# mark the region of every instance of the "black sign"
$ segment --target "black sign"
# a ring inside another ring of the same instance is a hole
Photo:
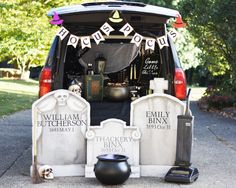
[[[143,65],[141,74],[144,75],[150,75],[157,76],[158,74],[159,65],[159,61],[155,58],[147,57],[144,60],[144,65]]]
[[[153,79],[155,77],[159,77],[160,71],[160,59],[158,54],[153,53],[146,56],[144,56],[143,61],[140,68],[140,73],[141,73],[140,77],[140,81],[149,85],[149,81]]]

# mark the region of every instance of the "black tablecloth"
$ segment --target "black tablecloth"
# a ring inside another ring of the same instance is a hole
[[[129,101],[119,102],[113,102],[104,101],[100,102],[90,102],[91,108],[91,125],[100,125],[100,122],[107,119],[111,118],[115,118],[120,119],[126,122],[127,125],[131,124],[130,123],[130,103]]]

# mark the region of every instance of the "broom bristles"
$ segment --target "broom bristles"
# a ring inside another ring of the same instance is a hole
[[[39,174],[37,167],[36,156],[34,156],[34,159],[32,167],[32,183],[34,184],[38,184],[42,182],[43,182],[43,181]]]

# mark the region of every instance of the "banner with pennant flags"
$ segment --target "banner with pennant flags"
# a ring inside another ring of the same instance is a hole
[[[97,45],[102,41],[106,41],[105,40],[101,32],[100,31],[96,31],[96,32],[92,34],[92,36]]]
[[[61,27],[57,33],[56,35],[60,37],[61,41],[62,40],[67,36],[68,33],[69,35],[69,32],[66,28],[62,27]]]
[[[136,32],[131,41],[131,43],[134,43],[138,48],[141,43],[144,37],[141,35],[137,33]]]
[[[101,28],[100,28],[102,32],[103,30],[103,34],[104,33],[108,36],[111,34],[109,33],[115,30],[106,22],[106,24],[105,22]]]
[[[154,51],[155,47],[156,40],[153,38],[146,38],[145,46],[145,50],[149,50],[150,49]]]
[[[77,36],[72,34],[64,27],[62,25],[56,35],[62,40],[69,34],[70,34],[69,39],[67,45],[72,45],[75,49],[79,42],[80,40],[81,47],[82,49],[87,48],[91,48],[91,39],[93,39],[98,46],[101,41],[105,41],[105,39],[103,35],[103,32],[106,36],[110,36],[111,32],[115,31],[115,30],[109,23],[105,22],[100,28],[99,30],[94,33],[90,36]],[[161,49],[166,46],[167,47],[169,46],[168,42],[167,35],[173,40],[175,40],[176,39],[178,34],[176,30],[173,28],[165,35],[155,38],[147,37],[143,36],[136,32],[135,31],[133,27],[128,23],[124,23],[126,24],[118,31],[122,32],[125,37],[129,36],[134,30],[134,34],[130,42],[134,44],[138,47],[139,47],[142,41],[145,40],[145,50],[154,50],[155,48],[156,43],[158,44],[160,49]],[[112,16],[109,20],[115,23],[117,23],[123,20],[123,19],[119,17],[119,11],[114,11],[113,15]]]
[[[119,31],[123,33],[126,38],[133,30],[132,25],[131,27],[129,23],[126,23]]]
[[[158,37],[157,40],[158,43],[161,50],[164,46],[169,46],[167,39],[167,37],[165,36],[161,36],[163,37]]]
[[[171,29],[168,33],[168,34],[171,38],[173,41],[177,38],[178,34],[178,33],[175,29]]]
[[[81,45],[82,49],[87,48],[85,47],[90,48],[91,48],[91,44],[90,37],[88,36],[84,36],[86,37],[81,37]]]
[[[72,45],[75,49],[79,41],[79,37],[75,36],[76,35],[71,34],[69,39],[67,45]]]

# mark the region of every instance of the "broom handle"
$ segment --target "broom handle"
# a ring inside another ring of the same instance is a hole
[[[189,110],[190,106],[189,108],[190,104],[189,105],[190,101],[189,103],[189,98],[191,91],[191,87],[188,91],[186,98],[187,99],[186,104],[185,115],[189,115]]]
[[[36,162],[35,159],[37,155],[37,148],[36,144],[37,146],[36,137],[36,133],[37,119],[37,107],[35,111],[34,109],[33,116],[34,119],[33,124],[33,150],[34,162],[33,160],[34,164]]]

